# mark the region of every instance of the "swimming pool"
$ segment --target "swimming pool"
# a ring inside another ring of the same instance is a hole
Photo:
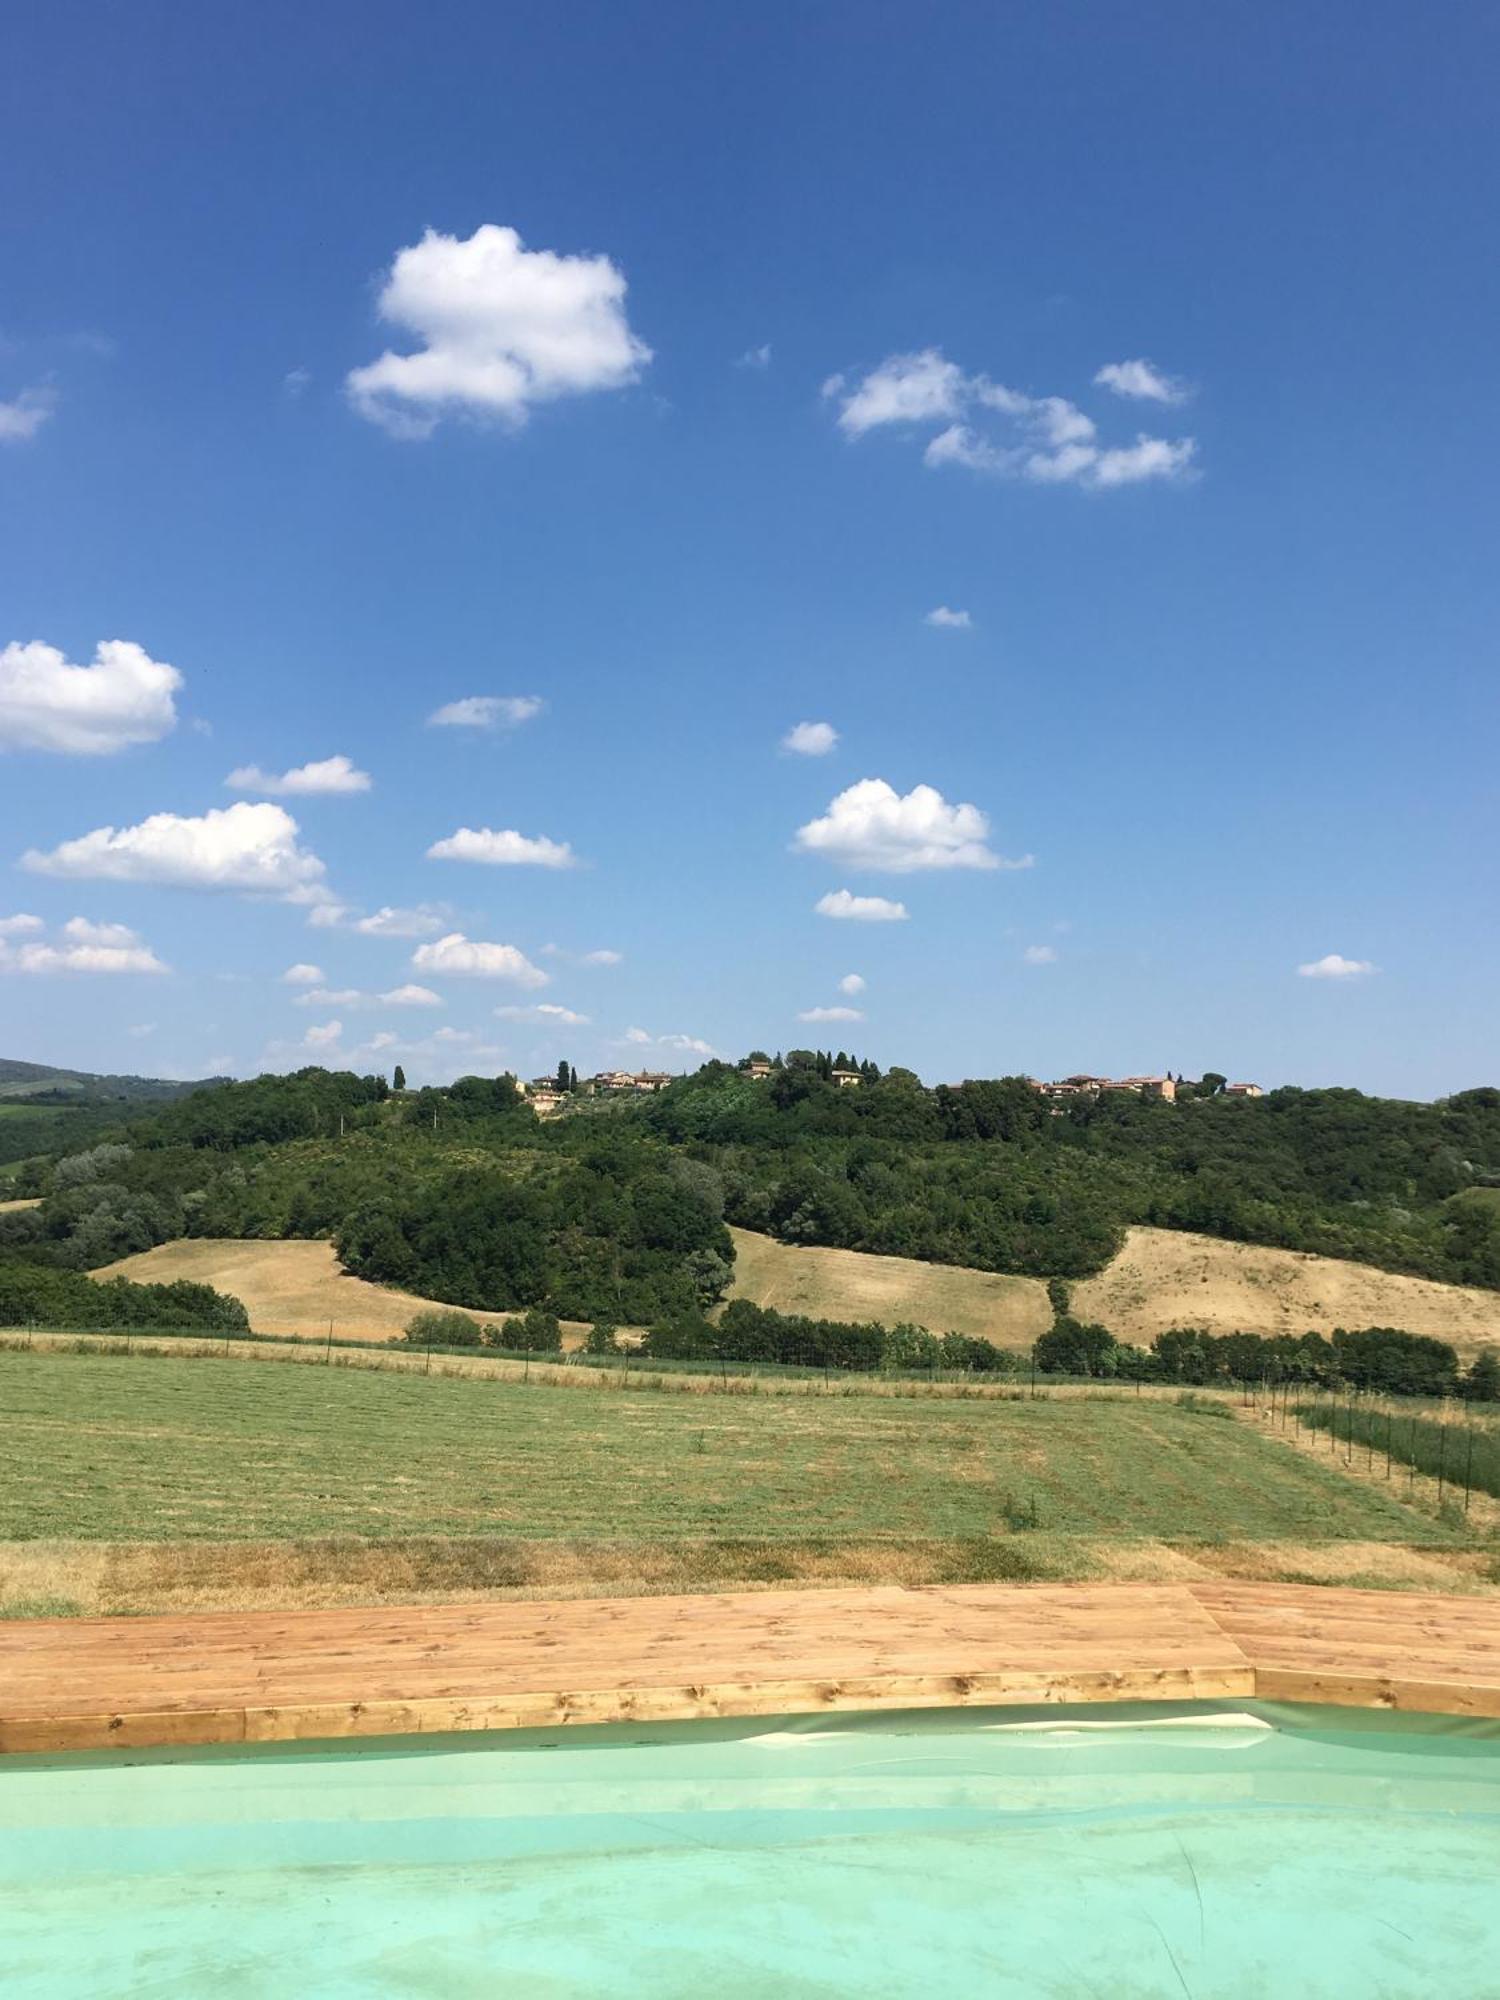
[[[1500,1996],[1500,1725],[1251,1704],[993,1710],[556,1731],[205,1752],[11,1758],[0,1766],[0,1948],[7,2000],[148,1994],[155,2000],[287,1996],[744,1996],[1109,1996],[1293,1996]]]

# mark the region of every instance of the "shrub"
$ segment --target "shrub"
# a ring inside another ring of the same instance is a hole
[[[485,1335],[479,1321],[458,1310],[430,1309],[416,1313],[407,1326],[403,1337],[410,1343],[430,1347],[478,1347]]]
[[[486,1344],[524,1353],[555,1353],[561,1351],[562,1341],[561,1324],[556,1315],[537,1306],[524,1315],[508,1318],[499,1326],[486,1329]]]

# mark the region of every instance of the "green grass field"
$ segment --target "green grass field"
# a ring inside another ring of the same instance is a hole
[[[422,1536],[609,1539],[645,1545],[712,1537],[806,1540],[957,1539],[1000,1535],[1017,1526],[1109,1539],[1451,1542],[1453,1531],[1389,1495],[1221,1417],[1145,1400],[1070,1400],[974,1404],[848,1396],[603,1396],[546,1387],[152,1357],[11,1353],[0,1354],[0,1398],[6,1447],[0,1474],[0,1538],[142,1542]]]

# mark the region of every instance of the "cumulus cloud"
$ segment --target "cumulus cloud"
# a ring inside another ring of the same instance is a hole
[[[842,977],[838,983],[840,991],[848,995],[856,995],[864,991],[866,987],[866,981],[862,976],[856,973],[851,973]]]
[[[239,802],[226,809],[212,809],[199,818],[159,812],[132,828],[103,827],[61,845],[49,853],[32,850],[23,855],[22,866],[35,873],[77,879],[100,879],[239,891],[310,903],[326,896],[323,861],[298,845],[298,823],[276,804]]]
[[[33,749],[78,755],[104,755],[163,738],[177,721],[174,697],[183,684],[177,668],[154,660],[133,641],[101,641],[90,666],[71,664],[59,649],[40,641],[8,643],[0,652],[0,749]]]
[[[968,610],[954,610],[943,604],[926,613],[924,623],[931,627],[942,629],[965,630],[972,629],[973,620]]]
[[[309,1026],[303,1039],[307,1048],[327,1050],[338,1043],[342,1035],[343,1023],[336,1019],[326,1023]]]
[[[54,412],[57,399],[54,391],[44,384],[21,389],[16,397],[8,401],[0,400],[0,443],[20,443],[30,441]]]
[[[420,243],[398,251],[377,304],[380,317],[420,343],[413,353],[384,352],[376,361],[349,373],[345,384],[354,409],[400,438],[426,439],[444,415],[453,414],[520,427],[534,406],[566,396],[624,387],[635,382],[652,352],[630,329],[625,310],[626,279],[608,257],[528,251],[514,228],[485,223],[467,240],[428,230]]]
[[[629,1027],[624,1038],[626,1042],[638,1046],[653,1046],[712,1058],[717,1055],[716,1049],[704,1039],[681,1033],[653,1034],[639,1027]]]
[[[866,1018],[861,1010],[844,1006],[818,1006],[798,1013],[797,1020],[806,1023],[824,1023],[857,1022]]]
[[[770,366],[772,355],[772,348],[770,342],[748,349],[737,358],[735,366],[763,372]]]
[[[554,1003],[539,1003],[532,1006],[507,1005],[498,1007],[493,1010],[498,1019],[548,1023],[556,1025],[576,1026],[589,1025],[589,1017],[564,1006]]]
[[[1168,405],[1183,402],[1191,393],[1187,385],[1171,377],[1143,357],[1102,366],[1093,379],[1095,384],[1109,389],[1116,395],[1126,399],[1152,401]]]
[[[396,1006],[439,1007],[444,1004],[440,996],[429,988],[415,983],[406,983],[377,995],[382,1004]]]
[[[427,717],[428,726],[489,730],[517,727],[544,711],[545,703],[540,696],[470,696],[444,704]]]
[[[1026,964],[1036,966],[1053,964],[1057,961],[1058,955],[1056,949],[1049,945],[1032,945],[1025,948],[1022,954],[1023,960]]]
[[[369,774],[355,767],[350,758],[340,754],[277,774],[266,772],[254,764],[232,770],[224,782],[229,788],[274,795],[329,795],[361,793],[371,789],[372,781]]]
[[[326,928],[343,928],[364,936],[402,939],[428,936],[441,931],[449,920],[448,912],[440,905],[421,905],[407,908],[386,905],[371,913],[356,916],[348,908],[330,903],[313,911],[310,920],[315,926]]]
[[[1072,484],[1105,490],[1147,480],[1181,478],[1190,471],[1196,448],[1194,439],[1168,440],[1139,435],[1131,446],[1110,446],[1100,442],[1095,421],[1068,398],[1052,395],[1034,396],[995,382],[982,374],[968,375],[934,348],[890,357],[852,385],[841,375],[824,384],[824,393],[838,403],[837,426],[851,441],[883,426],[931,430],[923,461],[930,466],[959,465],[978,472],[1042,484]],[[1114,364],[1131,370],[1146,364]]]
[[[815,913],[832,919],[868,922],[906,921],[909,913],[904,903],[877,896],[858,896],[845,889],[825,893],[814,907]]]
[[[299,995],[295,1003],[300,1006],[356,1008],[380,1005],[403,1007],[440,1007],[445,1004],[437,993],[424,986],[408,983],[381,993],[367,992],[357,988],[332,990],[319,986]]]
[[[554,869],[567,869],[579,865],[569,843],[557,842],[545,837],[527,837],[514,830],[472,829],[462,826],[452,835],[435,843],[426,850],[427,858],[457,860],[496,866],[536,866]]]
[[[839,740],[838,733],[831,724],[823,721],[805,722],[794,725],[781,740],[781,748],[791,753],[808,756],[822,756],[832,751]]]
[[[288,967],[281,976],[281,982],[293,985],[316,986],[325,983],[325,974],[321,968],[308,962],[298,962]]]
[[[103,975],[128,974],[162,974],[170,970],[131,928],[117,923],[99,923],[77,916],[62,926],[59,941],[45,942],[35,938],[35,932],[45,928],[38,920],[8,920],[0,925],[0,973],[41,974],[65,973]],[[33,940],[14,946],[8,938],[26,933]]]
[[[39,932],[46,928],[41,917],[26,913],[19,913],[5,918],[0,918],[0,939]]]
[[[1354,979],[1374,974],[1378,969],[1372,962],[1350,959],[1336,953],[1331,953],[1315,961],[1299,965],[1297,969],[1299,976],[1317,979]]]
[[[624,954],[616,950],[608,948],[600,948],[583,953],[580,963],[587,965],[606,967],[616,966],[623,962]]]
[[[961,370],[934,348],[889,357],[850,389],[843,376],[835,376],[823,385],[825,397],[842,398],[836,422],[847,437],[858,438],[874,427],[895,423],[912,424],[935,421],[955,415],[967,396],[967,382]]]
[[[864,779],[836,796],[825,814],[798,829],[794,844],[798,850],[823,856],[852,867],[894,873],[957,868],[990,870],[1030,866],[1031,856],[1009,862],[988,847],[990,828],[987,816],[973,804],[949,804],[938,790],[923,784],[902,796],[883,779]]]
[[[505,979],[526,988],[534,989],[549,984],[549,976],[529,960],[518,948],[508,944],[471,940],[460,932],[453,932],[431,943],[420,945],[412,956],[413,969],[439,975]]]

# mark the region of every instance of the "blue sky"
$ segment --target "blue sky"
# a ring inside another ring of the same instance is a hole
[[[332,1060],[429,1076],[556,1064],[690,1067],[704,1049],[839,1045],[942,1081],[973,1073],[1178,1070],[1427,1096],[1494,1079],[1496,259],[1495,21],[1404,6],[765,6],[389,6],[55,6],[12,29],[0,99],[0,1052],[43,1061],[181,1075]],[[368,789],[268,791],[264,782],[339,757]],[[817,913],[840,892],[904,907],[904,919]]]

